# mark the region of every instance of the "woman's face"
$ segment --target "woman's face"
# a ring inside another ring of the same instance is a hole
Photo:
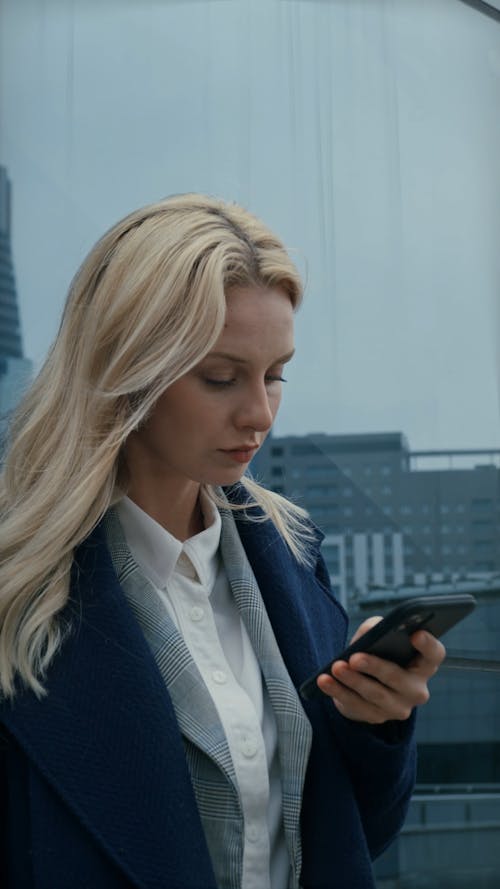
[[[281,289],[253,287],[233,289],[228,295],[225,326],[213,349],[198,365],[169,387],[158,400],[152,413],[143,427],[133,435],[133,447],[127,450],[127,461],[133,482],[135,465],[141,472],[150,470],[158,480],[187,481],[219,485],[230,485],[239,479],[269,431],[280,404],[284,366],[293,354],[293,309],[289,298]]]

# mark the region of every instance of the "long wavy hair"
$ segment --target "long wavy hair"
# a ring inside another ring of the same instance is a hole
[[[224,325],[227,292],[234,286],[257,285],[284,289],[296,309],[302,297],[300,276],[280,240],[253,215],[238,206],[198,194],[171,197],[132,213],[108,231],[87,256],[71,285],[58,334],[41,370],[12,419],[0,484],[0,694],[13,698],[18,682],[42,697],[47,669],[65,636],[58,616],[67,602],[73,551],[89,534],[106,512],[127,490],[121,451],[128,435],[143,422],[164,390],[199,362],[212,349]],[[307,562],[308,530],[304,511],[244,476],[242,483],[265,519],[274,522],[296,558]]]

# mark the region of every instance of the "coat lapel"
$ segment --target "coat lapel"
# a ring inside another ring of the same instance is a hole
[[[316,541],[310,544],[311,567],[303,566],[290,556],[290,552],[275,526],[269,521],[255,521],[236,511],[235,515],[239,538],[245,551],[263,600],[282,656],[296,690],[317,669],[324,663],[329,654],[342,651],[345,644],[345,636],[348,619],[345,611],[322,575],[322,567],[319,561],[319,548],[324,535],[316,528]],[[238,485],[226,492],[232,502],[241,503],[246,496]],[[249,513],[258,519],[261,514],[259,508],[251,508]],[[310,705],[306,703],[303,707],[307,714]]]
[[[136,563],[128,548],[118,517],[111,509],[107,514],[103,523],[110,554],[120,583],[129,604],[143,630],[147,642],[168,690],[182,734],[211,758],[223,772],[236,790],[237,781],[231,756],[223,728],[209,692],[183,638],[168,614],[155,589]]]
[[[71,635],[51,666],[46,697],[39,701],[29,692],[20,693],[13,707],[3,701],[0,716],[38,770],[135,886],[144,889],[185,889],[202,885],[215,889],[215,881],[187,768],[182,740],[172,705],[150,649],[120,590],[106,547],[102,530],[98,528],[76,554],[71,598],[62,616]]]

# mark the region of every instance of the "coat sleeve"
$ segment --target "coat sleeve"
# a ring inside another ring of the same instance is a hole
[[[381,854],[398,833],[404,822],[416,778],[415,710],[407,721],[391,721],[377,727],[347,719],[337,709],[332,701],[325,696],[321,703],[327,712],[334,741],[342,756],[354,791],[370,853],[373,858]],[[329,588],[329,576],[321,554],[316,569],[316,576],[320,583]]]
[[[29,767],[26,759],[15,741],[2,724],[0,725],[0,886],[4,889],[16,889],[20,887],[31,889],[33,883],[31,862],[29,804]]]
[[[6,770],[7,744],[0,725],[0,825],[2,826],[0,830],[0,886],[8,886],[7,879],[8,879],[7,868],[7,837],[5,827],[7,824],[8,813],[7,808],[7,774]]]
[[[388,723],[382,727],[385,731],[348,720],[339,713],[332,702],[326,702],[329,708],[335,742],[340,749],[351,779],[370,853],[373,859],[381,854],[399,832],[404,823],[415,781],[416,761],[414,734],[415,712],[406,722],[399,725]]]

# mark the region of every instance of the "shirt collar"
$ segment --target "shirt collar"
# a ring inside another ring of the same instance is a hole
[[[182,542],[172,535],[128,497],[124,497],[116,506],[117,513],[124,532],[127,543],[135,560],[146,576],[159,588],[164,589],[174,573],[182,574],[192,578],[197,577],[209,595],[214,585],[218,568],[217,554],[220,542],[221,524],[221,517],[213,501],[202,491],[200,495],[200,503],[206,527],[201,532]]]

